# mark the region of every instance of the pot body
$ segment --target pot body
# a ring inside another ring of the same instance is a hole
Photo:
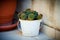
[[[24,20],[19,19],[21,25],[22,33],[24,36],[37,36],[39,34],[40,24],[40,22],[43,20],[36,20],[32,21]]]
[[[15,12],[16,6],[16,0],[4,0],[0,2],[1,6],[0,7],[0,25],[5,24],[12,23],[13,17]]]

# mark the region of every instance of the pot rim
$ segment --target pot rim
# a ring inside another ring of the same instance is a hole
[[[33,20],[23,20],[19,18],[19,22],[20,20],[23,21],[38,21],[43,19]]]
[[[18,20],[16,23],[6,26],[0,26],[0,31],[8,31],[13,29],[16,28],[16,27],[18,23]]]

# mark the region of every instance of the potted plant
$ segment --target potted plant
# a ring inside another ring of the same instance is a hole
[[[14,22],[12,20],[14,19],[15,9],[16,11],[17,0],[1,0],[0,5],[1,3],[0,10],[0,31],[6,31],[12,29],[16,27],[17,23],[11,24]]]
[[[21,27],[22,30],[22,34],[25,36],[37,36],[39,33],[40,23],[42,20],[42,14],[38,15],[38,12],[35,11],[30,9],[26,9],[25,11],[19,13],[18,15]]]

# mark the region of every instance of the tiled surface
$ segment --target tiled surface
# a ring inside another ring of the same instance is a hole
[[[1,32],[0,33],[0,40],[54,40],[48,37],[48,36],[41,32],[39,33],[41,34],[35,37],[28,37],[22,36],[21,33],[20,35],[18,30],[13,30],[13,31]]]

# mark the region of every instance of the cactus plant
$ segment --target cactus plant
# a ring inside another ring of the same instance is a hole
[[[27,15],[29,15],[31,13],[31,9],[27,9],[23,12]]]
[[[35,18],[36,20],[38,15],[38,12],[35,11],[31,12],[34,14]]]
[[[23,13],[21,15],[20,13],[20,18],[24,20],[28,19],[27,18],[27,15]]]
[[[18,15],[20,19],[27,20],[36,20],[41,19],[43,15],[42,14],[38,15],[38,12],[34,11],[33,11],[30,9],[26,9],[26,10],[22,12]]]
[[[35,13],[34,14],[36,18],[38,16],[38,12],[34,11],[31,13]]]
[[[34,20],[35,16],[34,14],[30,13],[28,16],[28,20]]]
[[[41,19],[43,15],[41,14],[37,16],[37,19]]]

